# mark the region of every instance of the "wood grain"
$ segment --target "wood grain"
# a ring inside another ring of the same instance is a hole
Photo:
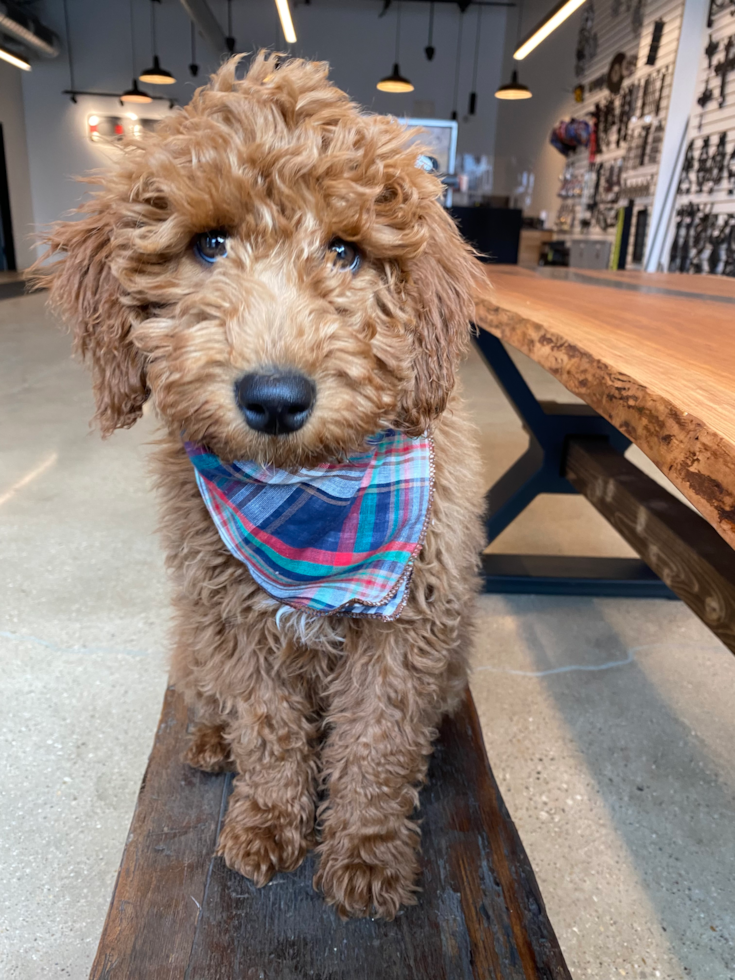
[[[359,920],[342,922],[312,888],[313,860],[309,858],[296,873],[278,875],[263,890],[226,868],[221,859],[211,857],[223,802],[232,777],[194,774],[182,762],[186,720],[180,699],[170,691],[123,859],[123,863],[91,977],[112,980],[303,980],[543,980],[570,980],[529,863],[487,763],[477,715],[470,694],[457,716],[444,724],[431,765],[429,783],[422,793],[423,888],[418,905],[401,913],[394,922]],[[193,813],[200,829],[174,838],[178,846],[158,849],[160,826],[176,827],[184,811]]]
[[[701,517],[674,497],[602,440],[588,439],[571,439],[565,462],[565,476],[615,528],[657,574],[731,650],[735,653],[735,562],[731,549]]]
[[[570,269],[563,271],[562,279],[568,277],[573,281],[600,281],[611,286],[622,285],[627,288],[634,287],[644,291],[672,293],[682,293],[703,298],[719,298],[735,304],[735,280],[731,277],[719,275],[694,275],[679,273],[649,273],[638,270],[604,270]]]
[[[731,546],[735,546],[735,344],[733,340],[734,309],[725,303],[549,279],[519,268],[494,266],[488,269],[487,288],[480,288],[476,296],[476,322],[536,361],[630,438],[659,467]]]
[[[193,937],[204,896],[223,805],[224,781],[184,765],[181,760],[188,714],[181,698],[170,688],[165,696],[157,734],[141,788],[90,980],[163,980],[183,978],[189,961]]]

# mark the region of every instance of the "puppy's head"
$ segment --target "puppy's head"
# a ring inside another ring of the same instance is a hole
[[[149,395],[171,430],[208,445],[224,459],[247,458],[284,467],[310,465],[360,450],[365,437],[389,425],[419,435],[445,407],[472,315],[473,258],[440,203],[440,182],[416,165],[419,151],[396,120],[363,113],[327,80],[327,65],[294,60],[279,64],[261,52],[240,81],[234,57],[183,108],[159,124],[157,131],[126,147],[116,168],[96,179],[101,187],[84,207],[82,220],[57,224],[46,240],[61,260],[47,273],[52,299],[74,327],[76,349],[91,363],[99,424],[104,434],[134,423]]]

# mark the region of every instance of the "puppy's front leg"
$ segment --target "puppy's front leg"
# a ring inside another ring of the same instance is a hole
[[[235,721],[230,724],[228,736],[238,772],[219,840],[218,852],[230,867],[262,886],[279,870],[290,871],[297,867],[314,843],[315,791],[316,764],[314,747],[317,735],[310,698],[298,677],[279,676],[278,670],[268,670],[262,665],[252,671],[247,695],[237,700]]]
[[[395,623],[363,623],[355,649],[347,651],[331,687],[331,702],[327,721],[331,729],[323,754],[323,766],[329,789],[329,800],[324,804],[319,868],[314,883],[342,916],[365,916],[373,913],[392,920],[401,905],[414,904],[418,869],[419,830],[417,824],[409,819],[418,801],[418,788],[424,780],[438,716],[438,689],[448,654],[434,649],[430,637],[423,637],[421,627],[412,630]]]

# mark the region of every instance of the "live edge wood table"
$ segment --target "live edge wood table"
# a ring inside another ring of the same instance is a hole
[[[520,416],[529,435],[529,449],[488,492],[488,534],[491,541],[540,493],[582,493],[616,528],[642,559],[543,558],[536,556],[484,555],[487,591],[679,597],[735,652],[735,395],[735,281],[723,277],[572,270],[529,271],[514,266],[486,266],[487,284],[476,295],[477,346]],[[587,404],[538,403],[500,341],[527,354]],[[683,504],[622,456],[630,441],[636,444],[689,500],[698,513]]]

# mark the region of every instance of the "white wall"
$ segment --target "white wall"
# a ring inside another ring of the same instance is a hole
[[[13,232],[17,266],[21,269],[28,267],[33,262],[34,254],[30,239],[33,228],[33,216],[31,186],[28,167],[28,154],[22,92],[21,72],[0,60],[0,120],[3,130]]]
[[[581,10],[574,14],[521,62],[513,61],[512,54],[518,38],[522,38],[536,26],[554,6],[554,0],[526,0],[521,8],[522,20],[519,31],[517,18],[520,7],[512,11],[508,21],[508,33],[504,64],[503,83],[509,81],[513,67],[519,72],[519,80],[531,89],[533,96],[530,100],[500,102],[497,125],[494,194],[516,197],[517,205],[524,207],[527,214],[538,216],[540,211],[547,210],[551,221],[558,207],[557,192],[565,158],[549,144],[551,129],[564,116],[569,117],[575,80],[574,72],[576,43],[581,17]],[[524,174],[533,176],[533,189],[529,195],[519,190],[524,182]]]
[[[382,0],[312,0],[311,5],[292,5],[298,38],[292,53],[331,61],[333,80],[358,101],[374,111],[413,115],[417,102],[433,102],[435,116],[446,119],[452,112],[459,10],[454,5],[436,4],[434,32],[435,58],[429,63],[422,52],[427,42],[429,3],[403,3],[400,58],[401,70],[416,84],[413,94],[392,95],[376,91],[376,80],[390,72],[394,60],[395,6],[381,19]],[[71,178],[104,165],[110,151],[86,140],[86,118],[91,112],[116,113],[121,109],[116,99],[81,97],[75,106],[60,92],[69,86],[69,67],[65,52],[54,62],[35,62],[32,73],[22,73],[34,214],[39,225],[51,222],[77,204],[87,189]],[[76,88],[115,92],[129,87],[132,75],[128,0],[68,0]],[[464,121],[471,84],[477,14],[472,8],[465,14],[459,92],[460,129],[459,151],[493,156],[498,103],[492,95],[500,83],[506,15],[504,8],[490,8],[483,11],[481,56],[478,77],[478,115]],[[145,86],[151,93],[172,94],[182,102],[188,101],[195,85],[188,72],[190,57],[190,23],[178,0],[166,0],[157,8],[160,63],[181,81],[170,87]],[[284,48],[273,0],[234,0],[232,7],[237,50],[251,50],[264,46]],[[137,74],[151,63],[149,0],[133,0],[136,30]],[[45,0],[38,6],[40,15],[64,40],[62,0]],[[199,83],[218,65],[202,39],[198,39]],[[140,116],[153,117],[169,111],[161,102],[138,108]],[[210,0],[210,7],[226,28],[226,0]]]

